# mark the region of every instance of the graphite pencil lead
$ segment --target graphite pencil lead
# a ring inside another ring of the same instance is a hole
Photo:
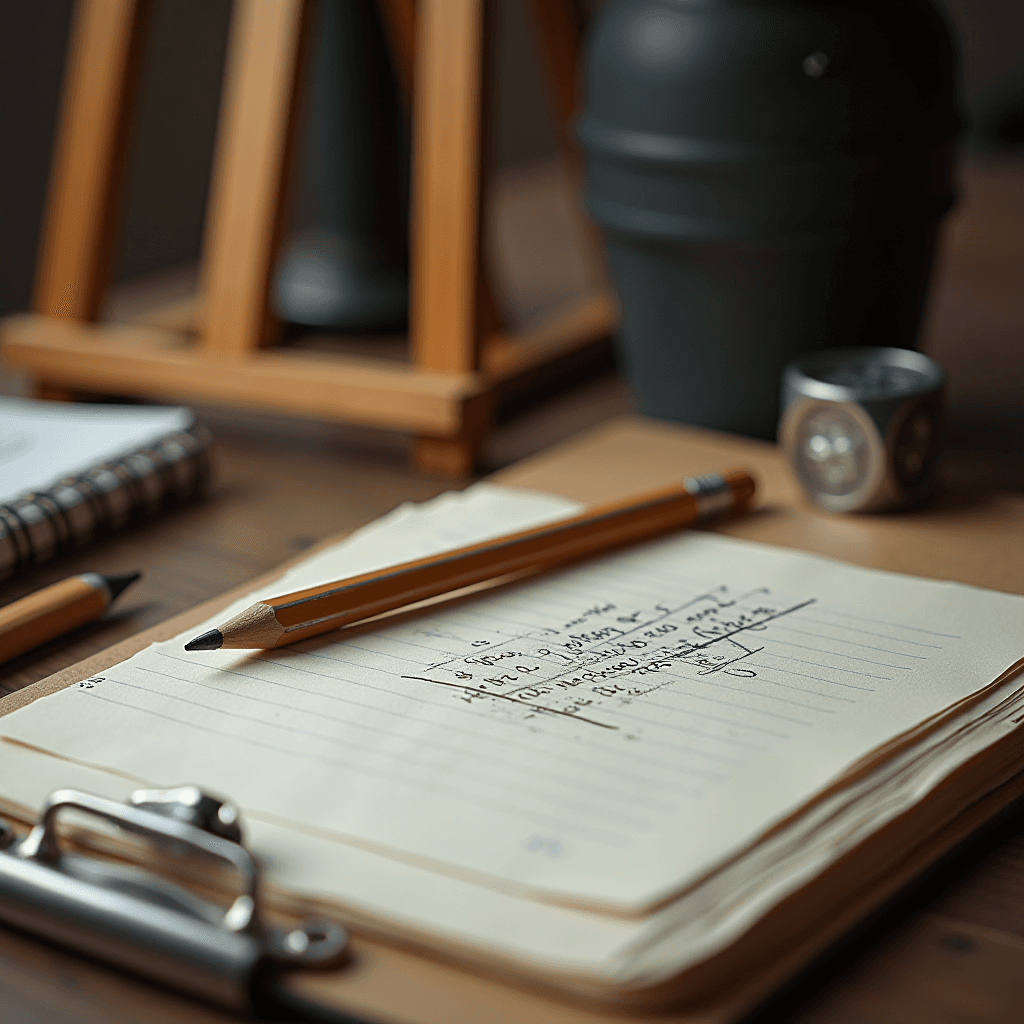
[[[212,629],[187,643],[184,648],[187,651],[199,651],[216,650],[221,648],[223,643],[223,636],[220,630],[216,629]]]

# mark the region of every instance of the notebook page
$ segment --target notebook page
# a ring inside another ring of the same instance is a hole
[[[928,767],[902,799],[889,789],[883,801],[869,794],[884,777],[890,781],[922,758],[920,751],[907,751],[893,763],[827,801],[789,833],[780,833],[688,895],[647,917],[636,919],[591,914],[565,906],[520,899],[508,893],[399,861],[378,857],[369,851],[250,816],[245,823],[247,841],[268,867],[267,882],[277,891],[271,896],[276,906],[308,916],[310,909],[303,897],[317,899],[318,913],[337,914],[339,903],[346,923],[361,923],[472,960],[495,955],[533,964],[535,969],[579,975],[595,975],[609,981],[641,986],[665,979],[734,941],[749,924],[906,808],[981,747],[958,740],[945,758],[941,754],[964,725],[954,721],[942,728],[929,745],[942,764]],[[18,808],[38,808],[51,790],[68,786],[125,801],[133,786],[123,778],[8,743],[0,743],[0,775],[4,780],[0,809],[17,814]],[[975,723],[1003,707],[995,732],[1015,731],[1020,714],[1019,682],[1008,679],[975,707]],[[922,841],[935,821],[911,826],[910,845]],[[830,822],[837,802],[850,804],[854,812]]]
[[[142,653],[101,679],[41,700],[0,721],[0,734],[162,786],[192,779],[227,793],[259,815],[413,863],[527,891],[635,909],[678,889],[748,843],[871,749],[991,682],[1021,656],[1024,598],[848,567],[816,557],[690,531],[395,625],[309,640],[275,652],[186,654],[181,645],[202,628]],[[378,529],[370,561],[387,547],[387,526]],[[449,537],[460,511],[454,504],[442,516]],[[430,507],[422,515],[422,543],[429,543]],[[360,561],[348,548],[349,570]]]
[[[0,396],[0,504],[27,492],[46,489],[61,479],[138,450],[159,439],[189,428],[194,419],[188,408],[82,404],[25,400]]]

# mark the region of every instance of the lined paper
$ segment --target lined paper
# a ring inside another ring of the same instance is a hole
[[[495,888],[376,855],[366,850],[250,815],[246,822],[247,841],[269,865],[268,876],[278,891],[270,896],[279,908],[308,915],[310,898],[320,913],[362,923],[460,958],[486,963],[489,957],[543,971],[550,983],[553,971],[577,989],[588,977],[627,987],[643,987],[665,979],[735,940],[747,926],[857,844],[912,807],[962,763],[1001,735],[1017,730],[1024,699],[1018,680],[1006,680],[975,703],[970,725],[955,717],[936,729],[923,748],[911,748],[820,803],[793,828],[778,833],[681,898],[642,918],[608,916],[516,897]],[[4,793],[27,807],[39,807],[48,792],[67,785],[123,801],[132,787],[119,777],[9,743],[0,743],[0,773],[5,778]],[[908,848],[921,841],[943,816],[932,813],[930,826],[908,821]],[[823,910],[818,900],[808,914]],[[999,783],[986,777],[986,789]]]
[[[181,647],[206,625],[0,720],[0,735],[157,785],[196,781],[231,795],[252,815],[422,867],[583,903],[636,910],[692,882],[735,854],[870,751],[995,680],[1017,660],[1024,610],[1022,598],[839,565],[814,556],[688,531],[521,585],[377,628],[363,627],[252,655],[229,651],[188,654]],[[399,514],[292,574],[275,592],[350,574],[570,513],[572,503],[490,487]]]

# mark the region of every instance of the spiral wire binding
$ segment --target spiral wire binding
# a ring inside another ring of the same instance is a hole
[[[205,491],[211,478],[211,436],[206,428],[197,424],[185,431],[169,435],[147,448],[137,450],[117,460],[102,463],[79,475],[63,478],[45,492],[27,493],[0,507],[0,579],[15,576],[33,566],[67,554],[104,537],[193,499]]]

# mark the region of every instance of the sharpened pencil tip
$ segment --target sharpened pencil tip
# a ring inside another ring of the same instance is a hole
[[[223,643],[223,635],[219,630],[213,629],[203,634],[187,643],[184,648],[187,651],[199,651],[216,650],[221,648]]]

